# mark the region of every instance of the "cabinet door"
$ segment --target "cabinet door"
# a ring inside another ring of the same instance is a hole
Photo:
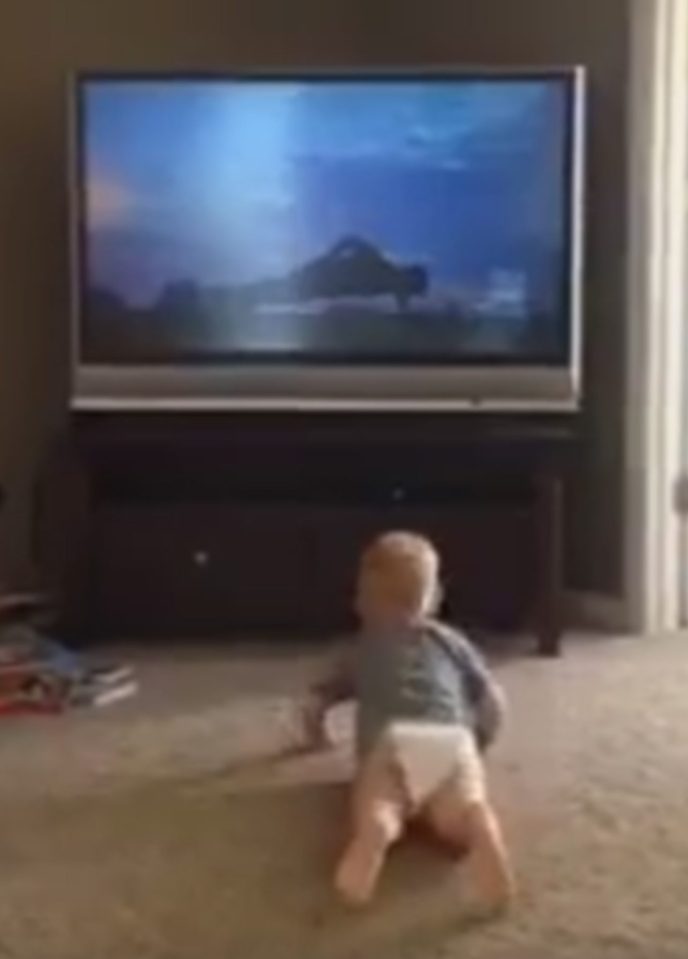
[[[442,580],[445,596],[443,615],[457,623],[499,629],[517,629],[523,627],[528,619],[536,592],[537,543],[534,511],[528,506],[493,503],[482,504],[463,505],[418,506],[399,504],[366,509],[354,507],[325,507],[311,512],[308,519],[307,550],[311,595],[307,617],[323,629],[354,625],[353,606],[356,571],[362,549],[377,534],[394,529],[407,530],[428,536],[437,547],[442,560]]]
[[[236,629],[286,628],[298,626],[302,612],[304,572],[301,515],[288,510],[260,506],[247,508],[206,505],[114,506],[102,511],[98,523],[94,577],[95,619],[104,633],[115,634],[155,633],[171,635],[220,632]]]
[[[238,627],[250,629],[299,629],[307,616],[307,569],[304,544],[304,512],[301,507],[288,505],[270,506],[259,504],[224,511],[218,518],[225,532],[222,545],[217,554],[226,571],[223,597],[218,593],[216,601],[224,611],[224,620]]]
[[[414,530],[429,537],[439,550],[442,564],[442,580],[445,597],[443,615],[458,624],[475,625],[498,629],[521,629],[528,619],[537,589],[537,532],[534,510],[529,506],[494,503],[467,505],[399,508],[396,519],[398,526]]]
[[[204,608],[197,567],[194,562],[195,541],[186,522],[186,512],[169,506],[160,507],[148,505],[107,506],[99,510],[94,522],[93,621],[98,632],[129,637],[152,632],[178,634],[199,626],[198,620]]]
[[[308,512],[306,544],[307,543],[309,598],[308,618],[313,627],[327,631],[351,628],[355,625],[354,601],[357,568],[361,552],[374,536],[385,528],[385,521],[379,510],[342,506],[316,507]]]

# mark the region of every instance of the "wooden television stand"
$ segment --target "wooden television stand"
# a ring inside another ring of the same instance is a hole
[[[573,421],[566,417],[387,413],[110,413],[76,414],[63,449],[44,478],[38,533],[64,595],[66,618],[87,637],[211,636],[232,632],[263,634],[267,631],[330,632],[350,625],[353,581],[359,549],[372,535],[384,529],[407,528],[426,533],[437,543],[444,561],[445,615],[463,626],[499,630],[533,630],[540,655],[558,654],[562,629],[562,479],[574,445]]]

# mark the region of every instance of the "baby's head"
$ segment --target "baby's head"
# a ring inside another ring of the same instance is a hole
[[[390,532],[377,537],[365,550],[360,561],[356,602],[356,608],[364,624],[373,625],[394,622],[412,622],[434,614],[440,602],[439,572],[440,564],[438,553],[430,541],[421,535],[408,532]]]

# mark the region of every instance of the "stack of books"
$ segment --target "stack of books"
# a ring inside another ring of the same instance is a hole
[[[102,707],[129,698],[137,692],[138,686],[132,668],[126,665],[89,665],[71,653],[37,656],[22,655],[19,647],[3,649],[0,642],[0,715],[33,714],[56,714],[74,707]]]
[[[132,668],[126,665],[106,665],[92,667],[86,671],[81,679],[74,682],[69,694],[69,704],[75,706],[85,706],[100,707],[110,705],[135,695],[138,690],[138,685]]]

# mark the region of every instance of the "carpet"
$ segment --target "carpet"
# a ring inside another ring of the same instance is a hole
[[[455,867],[436,851],[413,839],[393,853],[375,906],[360,916],[347,913],[330,896],[327,874],[341,840],[351,716],[345,709],[333,717],[337,749],[318,757],[270,759],[293,735],[293,699],[322,659],[310,647],[136,654],[143,688],[138,701],[105,711],[65,717],[3,721],[0,727],[0,856],[4,867],[0,903],[0,957],[11,959],[264,959],[422,959],[686,959],[688,945],[688,638],[660,639],[581,639],[570,642],[562,661],[505,656],[495,665],[512,702],[509,729],[489,760],[490,776],[513,851],[521,891],[512,914],[499,922],[467,928],[457,919]]]

